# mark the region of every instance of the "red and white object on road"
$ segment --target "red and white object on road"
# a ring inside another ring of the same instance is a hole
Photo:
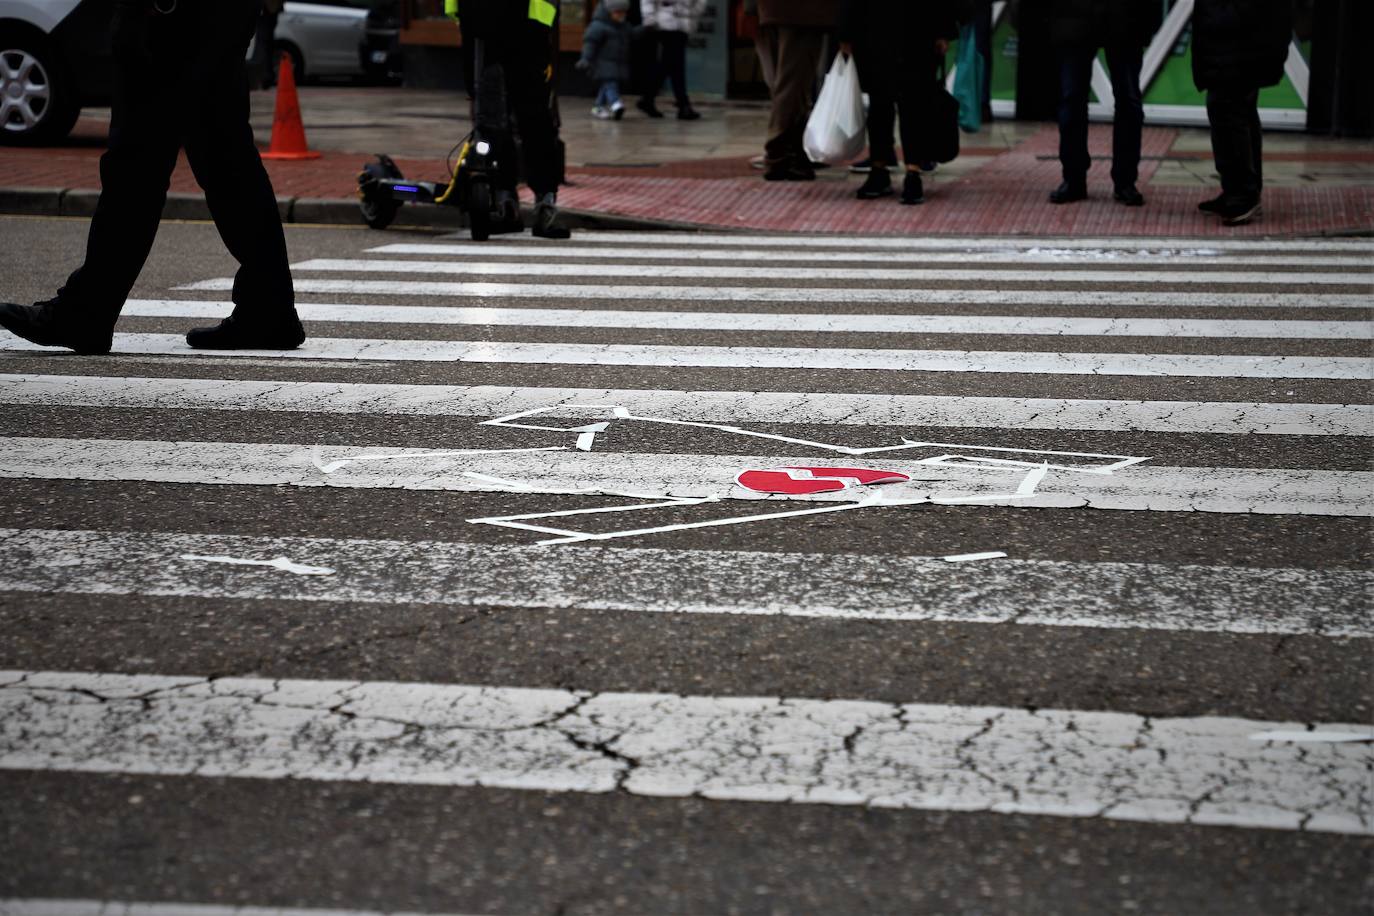
[[[739,473],[736,480],[740,487],[762,493],[793,495],[805,495],[838,491],[861,485],[907,482],[911,479],[908,475],[893,471],[846,467],[789,467],[767,469],[748,469]]]

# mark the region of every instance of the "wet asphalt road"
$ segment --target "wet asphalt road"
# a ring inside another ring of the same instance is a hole
[[[0,898],[101,899],[435,913],[1358,913],[1374,906],[1374,845],[1365,835],[958,810],[8,766],[0,771]],[[453,684],[710,697],[779,697],[1233,718],[1267,723],[1374,723],[1374,616],[1363,635],[141,594],[135,570],[125,593],[0,590],[0,670]],[[569,442],[562,433],[477,426],[491,415],[44,402],[8,395],[20,376],[1362,406],[1372,401],[1364,379],[882,371],[401,361],[121,353],[93,357],[3,349],[14,340],[0,336],[0,436],[410,449],[531,448]],[[1061,509],[957,504],[689,529],[606,543],[663,550],[924,558],[977,550],[1004,550],[1014,560],[1369,574],[1369,513]],[[530,532],[466,524],[468,518],[605,506],[606,496],[280,486],[0,471],[0,529],[528,544]],[[1369,339],[870,334],[320,322],[306,327],[313,339],[363,337],[399,340],[1369,358]],[[1147,457],[1206,480],[1212,468],[1368,474],[1369,419],[1348,434],[837,423],[833,419],[738,423],[792,439],[887,445],[897,439]],[[1369,309],[1322,307],[1322,295],[1370,297],[1371,283],[1322,286],[1302,308],[682,302],[301,293],[300,302],[811,313],[1369,321]],[[84,222],[0,217],[4,299],[45,298],[80,259]],[[165,224],[133,298],[220,301],[227,294],[175,288],[233,275],[211,225]],[[798,446],[723,431],[614,425],[597,439],[594,454],[798,456]],[[367,248],[434,236],[349,228],[288,228],[292,260],[368,258]],[[900,288],[902,282],[614,279],[617,263],[689,264],[654,257],[650,245],[602,242],[616,253],[604,259],[606,283]],[[1312,293],[1293,257],[1288,283],[1187,284],[1187,293]],[[124,317],[119,333],[178,334],[196,322],[176,317]],[[597,283],[598,278],[548,279],[528,259],[482,257],[512,264],[505,282]],[[1061,289],[1054,278],[991,285],[981,268],[939,287]],[[672,510],[674,524],[721,518],[737,504]],[[1170,284],[1123,282],[1110,288],[1168,297]],[[843,266],[883,266],[881,255],[856,250]],[[606,579],[608,598],[633,592],[632,583]],[[818,454],[818,463],[852,466],[863,458]],[[705,587],[695,578],[670,583],[686,597]],[[400,280],[395,274],[348,273],[347,279]],[[1216,597],[1206,589],[1191,597],[1198,612]],[[797,582],[796,596],[836,584]],[[1166,259],[1158,269],[1208,270]]]

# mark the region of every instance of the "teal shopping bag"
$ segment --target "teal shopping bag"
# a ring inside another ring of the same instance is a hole
[[[978,50],[973,24],[966,24],[961,27],[958,42],[955,76],[952,94],[959,103],[959,126],[964,132],[973,133],[981,129],[982,103],[985,87],[985,60]]]

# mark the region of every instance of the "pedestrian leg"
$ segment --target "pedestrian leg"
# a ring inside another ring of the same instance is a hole
[[[1053,203],[1065,203],[1086,198],[1086,181],[1091,162],[1088,146],[1088,130],[1087,115],[1089,87],[1094,53],[1088,50],[1064,52],[1060,62],[1060,98],[1058,112],[1059,136],[1059,156],[1062,174],[1062,185],[1050,196]]]
[[[1257,109],[1258,90],[1239,87],[1219,86],[1208,90],[1207,106],[1215,164],[1221,179],[1223,196],[1232,201],[1257,201],[1260,195],[1261,183],[1260,149],[1261,143]]]
[[[803,135],[813,102],[814,73],[821,51],[823,33],[816,29],[782,26],[769,28],[775,39],[774,80],[770,88],[772,99],[765,152],[770,170],[779,167],[789,170],[794,178],[803,178],[812,170],[803,149]]]
[[[1143,204],[1144,200],[1137,189],[1144,117],[1140,78],[1143,57],[1140,48],[1134,45],[1107,47],[1106,53],[1115,99],[1115,109],[1113,123],[1113,149],[1112,176],[1115,200],[1133,206]]]

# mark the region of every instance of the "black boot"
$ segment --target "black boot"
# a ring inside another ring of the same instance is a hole
[[[0,325],[19,337],[42,346],[55,346],[68,348],[82,355],[101,355],[109,353],[112,343],[112,327],[105,326],[95,329],[81,327],[79,321],[60,305],[59,300],[53,299],[28,306],[8,303],[0,304]]]
[[[289,350],[298,348],[305,340],[304,329],[293,311],[289,319],[271,323],[251,322],[243,318],[232,315],[212,327],[202,327],[193,329],[187,333],[186,339],[189,346],[196,349],[228,350]]]
[[[537,202],[533,217],[531,231],[534,236],[542,238],[559,240],[570,238],[571,231],[558,223],[558,210],[556,204],[556,198],[554,193],[546,193]]]
[[[1114,200],[1126,206],[1133,207],[1145,206],[1145,198],[1134,185],[1122,185],[1116,187],[1114,191]]]
[[[641,96],[636,103],[636,107],[646,115],[651,118],[664,118],[663,113],[656,107],[654,99],[648,96]]]
[[[875,167],[871,168],[865,181],[855,194],[857,198],[863,200],[869,200],[892,195],[894,193],[889,173],[886,167]]]
[[[903,190],[899,202],[905,205],[917,205],[925,202],[922,178],[920,172],[907,171],[904,178]]]

